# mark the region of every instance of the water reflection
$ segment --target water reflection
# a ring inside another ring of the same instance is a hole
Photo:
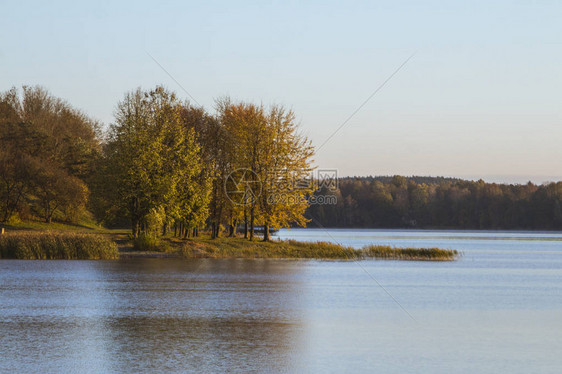
[[[0,370],[34,371],[40,368],[46,371],[138,372],[143,371],[202,371],[221,372],[232,368],[262,371],[286,371],[293,351],[299,349],[301,328],[298,310],[299,294],[292,289],[298,284],[298,268],[282,261],[213,260],[176,261],[178,260],[152,260],[101,262],[83,262],[76,268],[77,262],[28,262],[22,261],[2,262],[1,280],[2,312],[0,328],[0,342],[4,357],[11,357],[0,364]],[[16,273],[34,275],[11,280],[10,275]],[[45,271],[44,264],[51,265],[50,271]]]
[[[113,369],[120,372],[138,372],[149,370],[170,372],[178,369],[205,372],[223,372],[229,369],[268,371],[282,371],[290,360],[299,329],[297,325],[265,318],[260,319],[236,317],[210,318],[199,317],[125,317],[106,320],[107,334],[111,335],[111,344],[115,355],[120,358],[113,361]]]
[[[558,353],[562,348],[562,246],[559,233],[515,233],[419,232],[334,230],[328,235],[325,231],[287,230],[278,234],[328,241],[333,237],[347,245],[360,245],[376,242],[394,245],[435,246],[462,250],[465,256],[457,262],[436,262],[363,261],[360,268],[355,262],[329,261],[235,260],[173,260],[155,259],[112,261],[0,261],[0,372],[298,372],[465,373],[559,373],[562,359]],[[374,276],[416,319],[411,320],[365,271]]]

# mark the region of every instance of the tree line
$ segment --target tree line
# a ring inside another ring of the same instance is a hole
[[[269,240],[269,228],[305,224],[306,197],[313,192],[312,185],[298,188],[281,183],[284,173],[309,173],[314,151],[310,141],[301,134],[292,111],[278,105],[268,107],[224,98],[217,100],[214,114],[179,99],[175,93],[158,86],[151,90],[138,89],[127,93],[116,106],[114,122],[106,129],[61,99],[55,98],[41,87],[24,87],[21,92],[14,88],[0,95],[0,221],[31,220],[39,218],[45,221],[78,222],[88,217],[106,225],[128,225],[133,236],[174,234],[183,237],[198,235],[200,229],[209,229],[213,238],[225,233],[234,237],[238,227],[243,227],[244,237],[254,239],[256,225],[264,226],[264,240]],[[290,197],[291,204],[285,199],[272,199],[273,193]],[[230,178],[233,182],[229,189],[225,183]]]
[[[509,185],[447,178],[417,177],[379,177],[341,178],[337,189],[319,187],[309,178],[314,150],[309,140],[301,134],[293,112],[281,106],[266,106],[223,98],[217,100],[213,113],[182,100],[173,92],[159,86],[151,90],[138,89],[127,93],[116,105],[114,122],[107,128],[40,87],[13,88],[0,94],[0,222],[37,220],[76,223],[93,220],[110,227],[130,227],[133,237],[169,235],[191,237],[204,228],[214,237],[221,235],[235,236],[239,230],[247,238],[254,239],[257,225],[263,227],[264,239],[269,240],[269,228],[315,225],[326,227],[510,229],[562,229],[562,183]],[[337,204],[309,204],[309,201],[333,202]]]
[[[336,205],[311,205],[307,212],[307,216],[325,227],[400,228],[450,228],[473,229],[503,229],[558,230],[562,229],[562,182],[536,185],[530,182],[526,184],[506,184],[486,183],[482,180],[470,181],[448,178],[410,177],[384,177],[340,178],[337,191],[324,190],[315,192],[319,194],[334,194],[338,200]]]

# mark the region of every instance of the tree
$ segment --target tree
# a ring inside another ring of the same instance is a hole
[[[37,206],[46,223],[51,223],[54,215],[59,212],[63,214],[66,218],[70,218],[77,212],[84,208],[87,200],[88,190],[85,184],[79,178],[69,175],[65,172],[47,163],[41,163],[39,162],[34,165],[34,173],[30,180],[34,182],[33,189],[33,195],[37,202]]]
[[[72,107],[62,100],[54,97],[41,87],[23,87],[22,94],[15,88],[0,94],[0,197],[1,221],[7,221],[15,214],[25,211],[34,212],[48,222],[54,218],[73,221],[78,221],[85,210],[88,193],[86,182],[94,173],[92,160],[96,158],[100,151],[99,124]]]
[[[259,168],[259,173],[262,183],[262,192],[260,202],[260,209],[263,217],[264,229],[264,241],[270,240],[269,228],[273,226],[278,227],[288,227],[292,225],[304,226],[308,220],[303,216],[309,203],[305,199],[315,191],[313,186],[311,160],[314,150],[309,140],[298,132],[294,113],[280,106],[272,106],[266,118],[265,128],[262,134],[263,148],[258,162]]]
[[[221,166],[221,173],[217,179],[221,189],[224,190],[224,184],[230,173],[242,169],[251,171],[247,175],[250,179],[248,184],[253,189],[251,195],[256,197],[260,195],[261,189],[258,178],[261,168],[260,160],[264,149],[265,140],[263,136],[265,129],[265,118],[262,106],[257,106],[253,104],[243,103],[234,104],[228,98],[217,101],[217,109],[221,123],[224,129],[225,139],[223,146],[224,162]],[[244,202],[246,228],[249,220],[249,239],[253,241],[254,233],[254,226],[259,214],[258,200],[253,198]],[[223,211],[229,207],[233,210],[238,208],[231,206],[232,201],[222,198],[223,204],[217,206],[219,219]],[[221,193],[217,192],[217,200],[221,197]]]
[[[152,90],[145,93],[139,89],[127,94],[122,102],[118,104],[115,123],[111,128],[106,151],[106,164],[107,180],[117,185],[119,194],[113,197],[115,206],[119,206],[125,210],[131,221],[132,233],[136,237],[147,229],[146,217],[153,210],[163,208],[167,216],[177,219],[185,218],[190,213],[190,204],[185,202],[190,198],[186,192],[186,186],[196,182],[196,178],[203,172],[199,146],[195,140],[194,129],[183,127],[180,115],[182,105],[174,94],[161,87]]]
[[[313,149],[308,139],[298,132],[294,113],[280,106],[273,106],[267,111],[264,107],[248,103],[233,103],[228,99],[222,99],[218,104],[219,117],[227,137],[224,147],[224,152],[227,156],[230,171],[247,170],[243,175],[248,178],[247,185],[250,190],[248,194],[251,198],[246,200],[239,207],[228,203],[223,205],[230,213],[232,224],[243,216],[246,229],[249,221],[249,240],[253,239],[255,222],[262,222],[264,226],[264,240],[269,240],[269,227],[286,227],[292,224],[304,225],[306,221],[304,213],[308,204],[305,198],[314,191],[309,177],[311,170],[310,166]],[[308,181],[304,185],[301,181]],[[296,182],[301,182],[298,186]]]
[[[195,108],[186,104],[181,111],[182,126],[195,130],[196,141],[201,145],[201,156],[204,167],[193,192],[195,201],[192,212],[185,225],[199,227],[209,218],[211,225],[211,234],[213,238],[219,235],[221,222],[228,203],[224,191],[224,180],[230,169],[230,161],[228,150],[230,144],[224,127],[220,119],[209,115],[201,108]],[[185,224],[181,223],[180,227],[182,232]],[[217,100],[217,105],[220,106],[221,100]]]

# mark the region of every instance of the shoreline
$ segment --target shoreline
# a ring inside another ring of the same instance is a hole
[[[253,242],[241,237],[222,237],[211,239],[206,233],[198,237],[185,239],[169,236],[154,238],[154,242],[147,246],[140,245],[136,248],[127,230],[112,230],[100,228],[77,228],[67,229],[58,227],[54,229],[13,229],[0,236],[0,259],[122,259],[145,258],[187,259],[194,258],[295,259],[338,260],[346,261],[367,260],[432,261],[455,261],[461,257],[461,253],[451,249],[429,248],[407,248],[376,245],[367,245],[360,249],[325,241],[308,242],[304,241],[274,239],[265,243],[258,235]]]

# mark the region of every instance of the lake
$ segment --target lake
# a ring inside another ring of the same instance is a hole
[[[314,241],[323,240],[359,247],[368,244],[450,248],[462,251],[463,257],[457,262],[345,261],[209,259],[176,260],[170,259],[133,259],[114,261],[0,261],[0,372],[270,372],[489,373],[559,373],[562,366],[562,234],[556,232],[292,229],[279,231],[275,237]]]

